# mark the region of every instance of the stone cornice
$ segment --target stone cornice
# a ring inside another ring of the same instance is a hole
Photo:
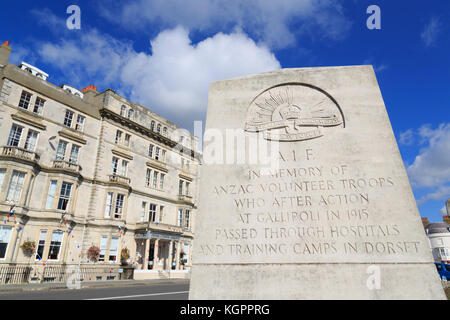
[[[43,124],[41,119],[40,119],[35,116],[30,115],[26,112],[19,111],[15,114],[12,114],[11,117],[14,120],[32,126],[41,130],[46,130],[46,125]]]
[[[113,121],[120,124],[125,127],[139,133],[163,144],[171,148],[177,147],[178,143],[141,125],[110,110],[106,108],[102,108],[100,111],[100,115],[105,118]],[[192,158],[199,160],[201,155],[192,150],[183,147],[183,149],[177,151],[181,154],[188,155]]]
[[[58,133],[60,136],[65,138],[76,142],[84,145],[88,142],[83,138],[81,133],[72,132],[72,131],[63,128],[63,129],[58,132]]]

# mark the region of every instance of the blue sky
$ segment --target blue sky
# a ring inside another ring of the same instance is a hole
[[[81,88],[93,83],[101,90],[112,88],[132,100],[148,106],[156,112],[191,130],[193,120],[204,120],[207,101],[208,82],[281,68],[370,64],[374,66],[394,131],[410,178],[421,215],[433,221],[442,221],[441,212],[446,199],[450,198],[450,2],[440,0],[418,1],[296,0],[274,1],[252,0],[200,0],[62,1],[22,1],[18,0],[3,6],[0,42],[10,39],[13,50],[10,62],[19,63],[23,60],[33,64],[50,74],[49,81],[59,85],[64,83]],[[81,9],[81,30],[66,29],[67,6],[77,4]],[[366,26],[367,15],[366,10],[369,5],[378,5],[381,9],[381,30],[369,30]]]

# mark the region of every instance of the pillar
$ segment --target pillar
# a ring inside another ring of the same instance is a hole
[[[168,259],[169,263],[169,270],[172,270],[172,266],[173,258],[172,260],[173,250],[173,241],[169,241],[169,255]]]
[[[144,252],[143,263],[143,268],[144,270],[148,270],[149,259],[150,247],[150,238],[147,238],[145,244]]]
[[[177,241],[176,244],[176,256],[175,254],[176,268],[174,269],[179,270],[180,268],[180,255],[181,249],[180,251],[181,245],[181,241]]]
[[[159,239],[155,239],[154,249],[154,253],[153,268],[155,271],[158,267],[158,262],[159,244]]]

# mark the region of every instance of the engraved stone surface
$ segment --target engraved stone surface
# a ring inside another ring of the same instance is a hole
[[[373,69],[369,66],[288,69],[236,79],[212,83],[210,88],[204,146],[205,163],[202,167],[190,293],[190,299],[445,299],[444,293],[434,266],[430,249]],[[276,153],[270,164],[249,160],[257,151],[247,144],[224,148],[222,164],[215,151],[215,163],[208,155],[212,145],[230,146],[229,130],[241,131],[246,143],[254,141],[265,143]],[[239,154],[244,149],[244,161],[227,162],[229,152]],[[211,131],[222,134],[224,140],[206,138]]]

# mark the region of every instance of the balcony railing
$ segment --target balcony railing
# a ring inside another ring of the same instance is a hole
[[[118,183],[126,185],[129,185],[131,180],[130,179],[130,178],[114,174],[110,175],[109,176],[109,181],[111,182]]]
[[[54,160],[53,163],[53,167],[55,168],[73,171],[75,172],[79,172],[81,169],[80,165],[68,161],[60,160]]]
[[[31,161],[38,161],[39,159],[39,155],[34,152],[26,150],[18,147],[10,146],[2,146],[4,147],[0,147],[0,153],[3,157],[4,156]]]

